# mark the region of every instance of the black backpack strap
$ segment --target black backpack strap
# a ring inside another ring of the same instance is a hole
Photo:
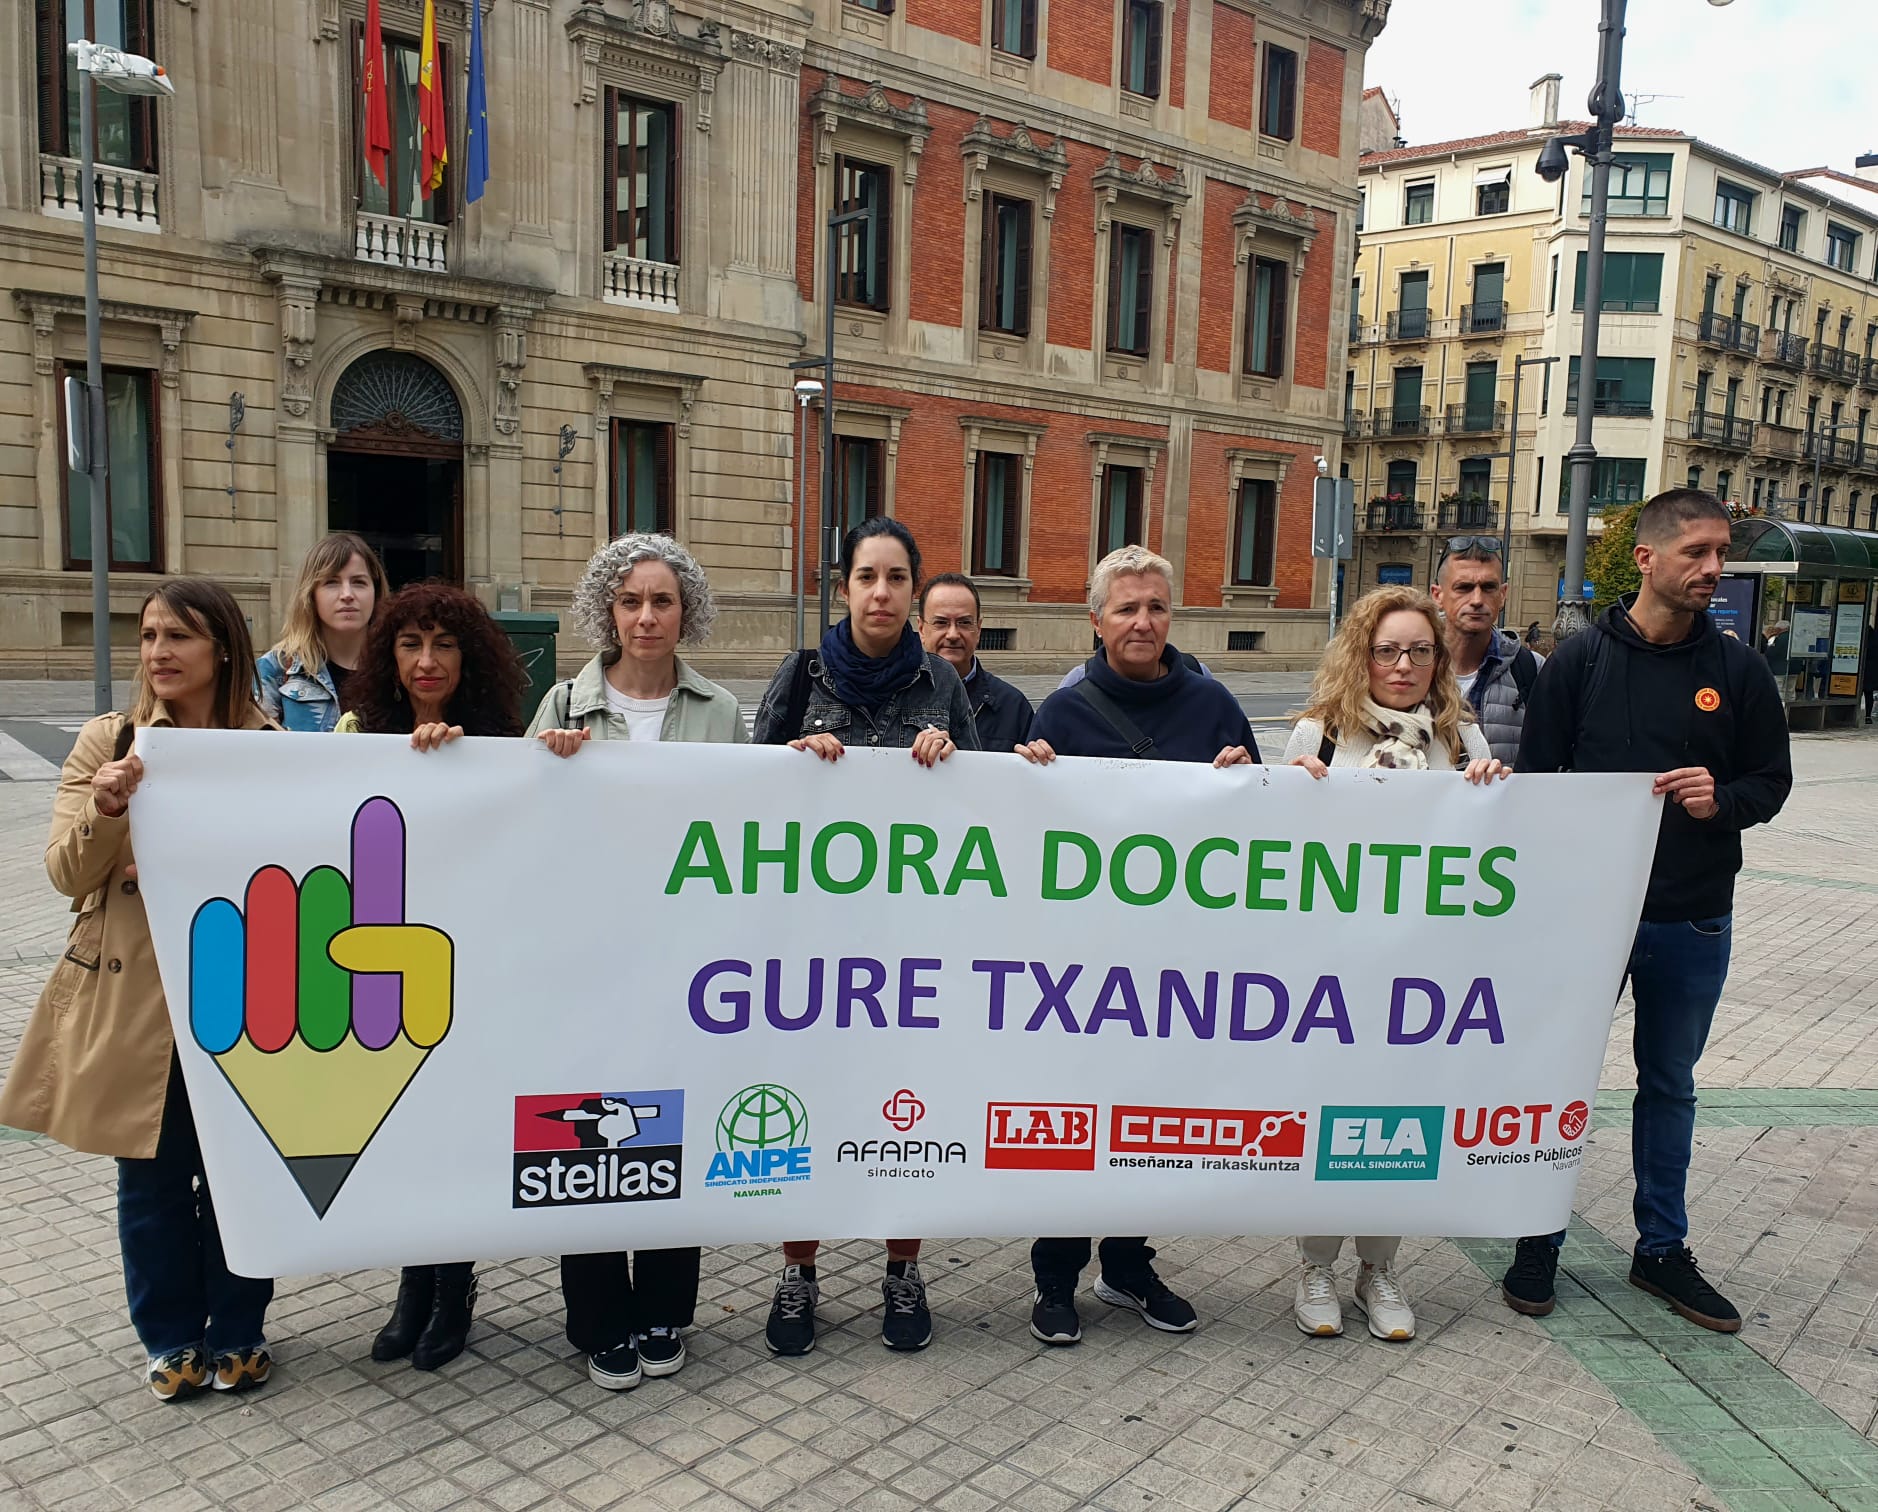
[[[1317,754],[1318,760],[1327,767],[1332,763],[1336,748],[1336,741],[1334,732],[1326,727],[1321,740]]]
[[[1117,701],[1104,691],[1094,686],[1090,678],[1086,676],[1073,688],[1115,731],[1129,747],[1135,757],[1150,757],[1154,749],[1154,739],[1142,731],[1128,716]]]
[[[814,652],[804,649],[796,653],[789,694],[783,718],[771,735],[770,744],[784,745],[799,737],[806,717],[815,663]]]
[[[1510,670],[1516,686],[1516,693],[1513,710],[1519,712],[1528,701],[1539,672],[1539,665],[1535,655],[1528,646],[1521,645],[1513,657]]]

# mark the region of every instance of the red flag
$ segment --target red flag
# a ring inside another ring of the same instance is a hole
[[[378,0],[368,0],[363,45],[364,53],[361,70],[363,105],[363,148],[367,165],[382,188],[387,185],[388,160],[392,144],[389,125],[385,81],[383,76],[384,48]]]
[[[438,68],[439,52],[436,36],[434,0],[425,0],[421,41],[418,90],[421,145],[420,190],[425,199],[442,186],[447,155],[447,139],[443,99],[444,81]]]

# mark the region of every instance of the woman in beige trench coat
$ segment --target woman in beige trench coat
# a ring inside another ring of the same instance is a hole
[[[73,900],[74,921],[67,947],[33,1012],[0,1097],[0,1124],[46,1134],[75,1150],[118,1157],[118,1232],[131,1320],[148,1354],[148,1384],[159,1400],[174,1400],[200,1390],[239,1391],[265,1382],[272,1365],[261,1330],[274,1283],[231,1275],[225,1263],[130,846],[128,807],[142,775],[142,760],[129,752],[135,727],[157,725],[251,729],[274,727],[251,698],[253,655],[244,616],[226,590],[204,579],[165,581],[142,605],[136,702],[130,714],[103,714],[85,724],[61,773],[46,856],[51,885]]]

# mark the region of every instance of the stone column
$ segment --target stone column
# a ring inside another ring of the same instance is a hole
[[[279,322],[280,360],[275,424],[276,532],[276,608],[291,589],[301,561],[326,529],[325,481],[321,453],[321,418],[314,411],[309,371],[315,345],[319,282],[315,277],[284,275],[275,279]]]

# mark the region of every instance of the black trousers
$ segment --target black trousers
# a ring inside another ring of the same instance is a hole
[[[1091,1239],[1087,1237],[1035,1239],[1031,1251],[1033,1272],[1039,1281],[1050,1279],[1072,1285],[1091,1259]],[[1147,1267],[1154,1254],[1145,1237],[1109,1237],[1101,1240],[1098,1250],[1102,1274],[1119,1278],[1132,1277]]]
[[[657,1327],[680,1328],[692,1325],[699,1288],[701,1251],[696,1248],[639,1250],[633,1258],[626,1251],[562,1256],[559,1264],[566,1311],[566,1336],[570,1344],[583,1353],[603,1352],[626,1343],[633,1335]]]

